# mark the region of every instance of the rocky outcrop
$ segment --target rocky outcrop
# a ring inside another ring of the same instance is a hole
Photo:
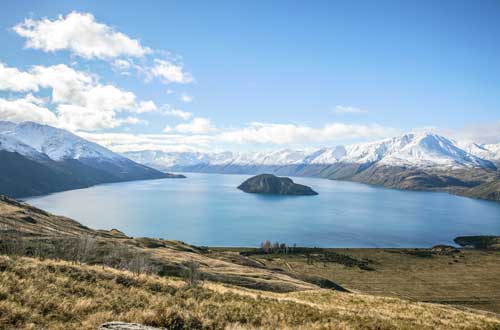
[[[248,179],[237,188],[243,191],[249,193],[271,194],[278,195],[316,195],[319,194],[309,187],[304,185],[294,183],[290,178],[284,177],[280,177],[270,174],[261,174]]]

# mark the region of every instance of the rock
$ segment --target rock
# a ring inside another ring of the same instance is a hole
[[[97,329],[100,330],[162,330],[159,328],[151,327],[135,323],[115,322],[108,322],[103,324]]]
[[[181,174],[165,173],[166,178],[186,178],[186,176]]]
[[[249,193],[273,194],[278,195],[317,195],[319,194],[309,187],[304,185],[294,183],[290,178],[284,177],[280,177],[270,174],[261,174],[248,179],[237,188],[243,191]]]
[[[445,255],[452,254],[460,252],[460,250],[453,246],[441,244],[440,245],[436,245],[431,248],[431,252],[438,254],[443,254]]]

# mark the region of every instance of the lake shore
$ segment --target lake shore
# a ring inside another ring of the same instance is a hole
[[[180,241],[128,236],[119,230],[94,230],[71,219],[55,215],[29,205],[2,196],[0,203],[1,250],[3,254],[18,256],[33,256],[42,259],[63,259],[79,264],[99,265],[132,271],[137,274],[150,273],[169,277],[184,278],[192,263],[197,264],[197,272],[203,281],[212,282],[254,290],[286,293],[325,289],[347,292],[402,298],[407,300],[432,302],[485,310],[500,314],[500,297],[494,293],[500,292],[500,251],[439,246],[432,248],[404,249],[366,248],[307,248],[296,246],[288,247],[282,244],[263,243],[262,248],[213,248],[190,245]],[[485,243],[484,239],[474,240]]]

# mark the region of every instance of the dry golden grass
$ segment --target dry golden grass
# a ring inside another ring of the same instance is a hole
[[[29,258],[13,258],[0,256],[0,329],[96,329],[99,324],[113,320],[142,323],[174,329],[232,329],[237,330],[260,329],[480,329],[500,329],[500,318],[485,313],[465,311],[441,305],[410,302],[394,298],[384,298],[366,295],[341,293],[328,290],[313,290],[289,293],[272,293],[212,283],[206,283],[199,287],[189,288],[180,280],[146,275],[135,276],[131,273],[99,266],[73,265],[67,262],[49,260],[41,261]]]
[[[279,268],[292,273],[314,275],[329,279],[350,290],[374,295],[395,297],[418,301],[458,305],[500,313],[500,251],[463,250],[459,252],[446,255],[435,254],[430,257],[420,257],[407,252],[425,252],[425,250],[395,249],[329,249],[335,252],[362,260],[371,260],[372,271],[361,270],[357,267],[347,267],[338,263],[318,261],[307,265],[307,258],[303,255],[284,255],[262,256],[256,255],[251,257],[271,268]]]

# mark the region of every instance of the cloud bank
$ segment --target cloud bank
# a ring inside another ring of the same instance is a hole
[[[77,56],[87,59],[97,58],[102,59],[109,59],[122,56],[141,57],[152,52],[150,48],[142,46],[139,40],[130,38],[130,37],[104,24],[97,22],[92,14],[86,13],[72,12],[65,16],[60,15],[57,19],[51,20],[47,18],[38,20],[26,19],[12,28],[17,34],[26,39],[25,47],[40,50],[46,52],[53,52],[62,50],[66,50]]]

